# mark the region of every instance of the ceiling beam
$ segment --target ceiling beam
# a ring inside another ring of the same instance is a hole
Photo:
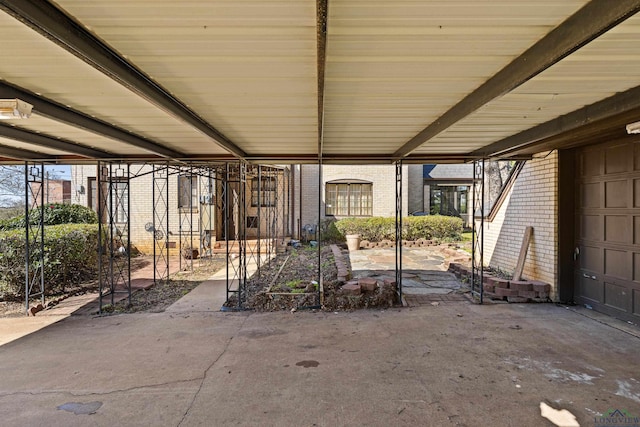
[[[393,154],[393,160],[400,160],[431,139],[491,101],[513,90],[625,20],[640,11],[640,0],[592,0],[489,79],[412,138]]]
[[[90,32],[79,22],[47,0],[0,0],[0,8],[10,15],[54,42],[87,63],[169,114],[188,124],[206,135],[219,145],[238,157],[245,157],[246,153],[167,90],[126,59],[102,40]]]
[[[41,153],[36,152],[27,150],[19,149],[13,147],[2,145],[0,143],[0,157],[5,157],[13,159],[22,160],[33,160],[42,158],[44,155]]]
[[[322,161],[324,141],[324,101],[325,79],[326,54],[327,40],[328,0],[316,0],[317,10],[317,65],[318,117],[318,160]]]
[[[37,133],[17,127],[0,123],[0,136],[34,145],[50,148],[91,158],[101,159],[106,158],[114,158],[114,154],[80,145],[74,142],[58,138],[41,133]]]
[[[520,150],[555,136],[559,136],[570,131],[574,131],[589,125],[589,132],[597,134],[611,128],[614,124],[610,123],[604,120],[618,117],[630,111],[632,117],[626,117],[615,123],[623,133],[625,123],[634,118],[640,121],[640,115],[636,115],[640,107],[640,86],[633,88],[541,124],[506,138],[474,151],[469,155],[484,158],[505,156],[515,151]],[[549,144],[545,144],[544,150],[548,149]]]
[[[4,81],[0,81],[0,98],[18,98],[34,106],[34,111],[39,115],[77,127],[79,127],[94,133],[126,143],[164,157],[173,158],[177,158],[184,157],[184,154],[171,149],[152,141],[85,114],[66,106],[22,88]]]

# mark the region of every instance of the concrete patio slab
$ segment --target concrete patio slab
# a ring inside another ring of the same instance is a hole
[[[612,321],[607,324],[556,305],[457,305],[422,306],[416,309],[372,310],[335,314],[330,312],[264,313],[174,312],[99,317],[73,316],[0,347],[0,417],[3,426],[47,425],[52,426],[160,425],[165,426],[228,425],[386,426],[391,425],[494,425],[537,426],[551,425],[540,416],[540,401],[572,412],[583,426],[593,425],[593,418],[614,407],[640,416],[640,339]],[[68,408],[96,408],[92,414],[75,413]]]

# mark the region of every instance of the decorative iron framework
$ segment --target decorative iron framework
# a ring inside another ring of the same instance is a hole
[[[473,205],[473,216],[472,221],[473,227],[472,240],[472,260],[471,291],[473,296],[477,298],[482,305],[484,296],[483,288],[484,270],[484,260],[483,256],[484,240],[485,195],[485,159],[474,161],[473,166],[474,171],[472,195]]]
[[[395,195],[396,199],[395,220],[395,224],[396,228],[395,233],[396,269],[395,276],[399,299],[402,301],[402,234],[403,227],[402,216],[402,194],[403,190],[402,185],[403,172],[402,165],[402,161],[395,162]]]
[[[146,232],[153,233],[154,283],[168,280],[169,276],[169,164],[154,164],[152,167],[152,189],[153,209],[151,226],[145,225]]]
[[[198,201],[199,205],[198,214],[199,248],[200,260],[213,260],[215,238],[215,195],[216,169],[212,166],[206,166],[198,169],[199,187]]]
[[[42,305],[45,301],[44,268],[45,257],[44,234],[44,179],[44,163],[25,163],[24,170],[25,202],[25,297],[26,314],[28,314],[30,300],[39,297]]]
[[[194,203],[194,197],[197,197],[197,183],[198,177],[194,172],[193,165],[185,167],[181,167],[177,169],[178,177],[178,197],[179,229],[178,233],[179,239],[179,266],[180,270],[185,270],[189,269],[193,272],[195,254],[193,252],[195,248],[193,243],[194,223],[194,210],[198,208]]]
[[[101,314],[107,299],[112,306],[115,302],[115,294],[125,294],[129,304],[131,303],[131,276],[130,211],[130,169],[129,164],[115,163],[103,163],[99,162],[97,182],[98,197],[99,237],[99,310]]]
[[[230,302],[232,295],[236,297],[236,309],[242,308],[242,301],[244,297],[246,278],[246,237],[245,198],[246,176],[246,164],[241,161],[235,163],[229,163],[225,165],[224,177],[220,185],[223,217],[223,231],[226,248],[226,278],[226,302]]]

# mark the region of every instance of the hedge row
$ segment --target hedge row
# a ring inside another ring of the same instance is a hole
[[[63,291],[67,285],[78,284],[84,280],[95,278],[97,271],[98,224],[63,224],[45,227],[44,248],[44,272],[46,293],[50,294]],[[25,292],[25,229],[15,229],[17,230],[0,231],[0,295],[15,297],[23,297]],[[40,259],[40,246],[34,249],[34,259]]]
[[[425,216],[407,217],[402,219],[402,240],[432,239],[443,240],[460,240],[463,229],[463,222],[461,218],[446,216],[435,215]],[[366,218],[347,218],[339,220],[335,222],[335,227],[339,233],[343,236],[350,234],[359,234],[362,240],[377,242],[384,240],[395,240],[396,226],[395,218],[391,217],[368,217]]]
[[[98,219],[97,214],[90,208],[81,205],[73,204],[66,204],[54,203],[43,206],[43,215],[44,225],[54,225],[74,223],[75,224],[98,224]],[[11,230],[25,228],[26,223],[25,214],[5,220],[0,220],[0,230]],[[39,221],[39,216],[38,207],[30,212],[30,223],[33,225]]]

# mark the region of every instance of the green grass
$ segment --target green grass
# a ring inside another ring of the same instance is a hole
[[[461,233],[462,238],[461,241],[464,242],[471,242],[472,240],[472,232],[463,232],[465,233]]]
[[[295,279],[297,280],[293,280],[286,283],[285,286],[290,288],[293,289],[297,288],[297,286],[303,281],[300,279]]]

